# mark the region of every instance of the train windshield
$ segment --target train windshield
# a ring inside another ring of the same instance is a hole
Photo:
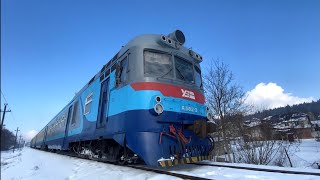
[[[171,56],[170,54],[154,53],[154,52],[145,51],[144,53],[144,57],[145,63],[144,62],[145,75],[150,77],[160,77],[173,78],[173,73],[172,69],[173,65],[172,61]]]
[[[145,76],[150,77],[156,77],[174,79],[188,83],[193,84],[195,84],[197,87],[202,88],[201,72],[200,68],[195,65],[194,68],[192,63],[185,60],[179,57],[174,56],[174,63],[171,54],[160,53],[148,51],[144,51],[144,70]],[[175,73],[175,78],[174,76]]]
[[[185,81],[189,83],[193,83],[193,67],[192,63],[186,61],[178,57],[175,57],[175,66],[176,78],[180,80]]]

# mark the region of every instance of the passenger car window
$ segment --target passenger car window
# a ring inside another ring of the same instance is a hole
[[[84,115],[91,113],[90,112],[92,101],[92,99],[93,93],[90,93],[86,98],[84,111]]]

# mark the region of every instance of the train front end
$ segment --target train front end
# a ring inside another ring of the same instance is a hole
[[[210,135],[215,129],[215,124],[211,121],[211,117],[205,105],[205,101],[201,73],[200,62],[202,62],[202,57],[197,53],[182,46],[184,44],[185,38],[182,32],[178,30],[166,36],[162,35],[156,36],[142,37],[136,40],[139,45],[134,47],[138,53],[132,53],[131,58],[136,59],[136,68],[132,68],[132,72],[135,82],[130,83],[130,92],[129,96],[132,105],[141,107],[131,112],[134,119],[133,123],[128,126],[127,132],[133,132],[127,134],[126,139],[127,146],[143,160],[148,165],[163,167],[212,159],[211,152],[214,147],[214,142]]]

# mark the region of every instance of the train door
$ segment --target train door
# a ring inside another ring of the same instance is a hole
[[[101,128],[105,127],[107,119],[108,100],[109,96],[109,78],[106,79],[106,80],[102,82],[101,86],[100,97],[99,109],[98,113],[97,128]]]
[[[62,150],[66,145],[66,140],[68,135],[68,131],[70,122],[71,117],[72,119],[73,106],[72,104],[69,108],[67,117],[67,121],[66,123],[64,137],[62,146]]]

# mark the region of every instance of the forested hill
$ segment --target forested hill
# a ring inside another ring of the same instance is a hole
[[[257,113],[247,116],[247,118],[258,117],[263,118],[263,117],[279,115],[297,113],[309,113],[309,112],[313,113],[315,117],[318,117],[320,114],[320,98],[319,100],[310,102],[311,103],[304,103],[290,106],[288,105],[284,107],[282,107],[266,110],[257,112]]]

